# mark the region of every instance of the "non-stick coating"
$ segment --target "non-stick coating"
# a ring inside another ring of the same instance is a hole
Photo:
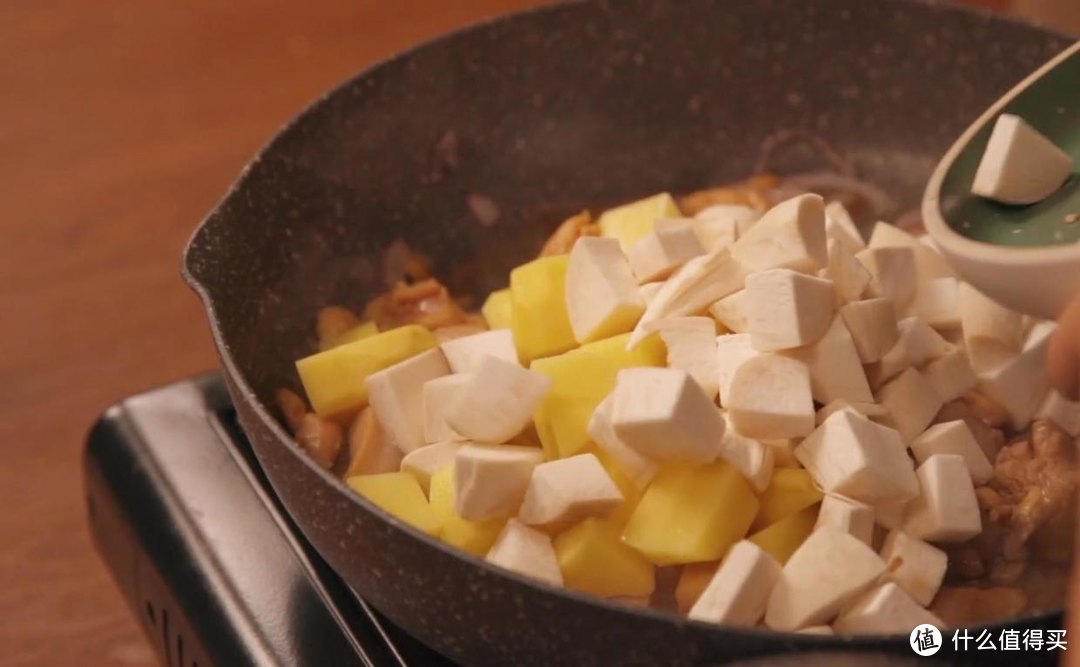
[[[1064,39],[1033,28],[945,6],[884,0],[672,0],[562,5],[500,20],[437,41],[375,67],[318,101],[272,141],[195,234],[185,259],[185,274],[207,302],[214,333],[242,422],[275,489],[307,537],[348,583],[400,625],[454,660],[477,665],[700,664],[808,647],[886,647],[904,654],[907,641],[837,640],[715,628],[647,610],[636,611],[527,582],[434,543],[364,502],[297,452],[269,408],[275,387],[298,385],[292,361],[313,350],[313,313],[324,304],[360,305],[381,287],[378,256],[397,237],[437,258],[443,276],[466,264],[483,275],[478,290],[501,287],[508,268],[530,257],[551,225],[588,203],[626,199],[661,190],[685,191],[746,176],[765,138],[779,129],[804,129],[820,134],[852,158],[864,175],[913,206],[932,165],[957,133],[1002,91],[1067,43]],[[449,132],[459,140],[458,166],[443,170],[433,165],[434,145]],[[500,211],[495,225],[482,226],[467,203],[487,196]]]

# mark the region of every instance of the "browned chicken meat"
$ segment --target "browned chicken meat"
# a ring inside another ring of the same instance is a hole
[[[943,599],[948,611],[941,614],[959,617],[962,622],[975,622],[998,615],[987,616],[985,597],[995,591],[1008,597],[1009,605],[1017,605],[1018,595],[1023,595],[1023,611],[1036,611],[1047,597],[1038,591],[1064,587],[1073,543],[1074,507],[1077,482],[1075,468],[1076,444],[1070,436],[1050,421],[1037,420],[1028,433],[1001,448],[995,459],[993,480],[975,490],[982,511],[983,531],[978,537],[950,549],[950,580],[973,585],[956,588]],[[958,611],[962,606],[970,609],[966,615]],[[982,590],[978,595],[967,589]],[[1029,567],[1037,561],[1040,567]]]

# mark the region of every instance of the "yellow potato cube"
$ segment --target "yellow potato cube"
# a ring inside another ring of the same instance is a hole
[[[759,502],[748,482],[735,468],[723,461],[700,466],[672,465],[661,470],[649,485],[626,525],[623,536],[625,542],[639,551],[656,565],[673,565],[720,559],[733,544],[745,536],[757,513]]]
[[[651,563],[634,550],[621,542],[619,532],[605,521],[590,517],[557,536],[553,541],[565,586],[604,597],[627,596],[650,596],[655,585],[654,568]]]
[[[817,520],[819,505],[815,504],[787,516],[750,536],[747,540],[756,544],[772,556],[781,564],[785,564],[790,557],[812,532]]]
[[[703,593],[717,572],[720,563],[716,560],[707,562],[688,564],[682,568],[676,588],[675,596],[679,612],[686,615]]]
[[[768,487],[760,496],[760,509],[752,527],[755,532],[772,525],[781,519],[822,501],[823,493],[814,484],[809,472],[801,468],[779,468],[774,471]]]
[[[440,538],[445,542],[479,557],[485,556],[492,546],[506,523],[506,518],[499,518],[478,522],[469,521],[458,515],[454,509],[454,469],[452,464],[431,476],[429,492],[431,506],[441,525]]]
[[[490,329],[508,329],[512,327],[512,298],[510,288],[491,292],[482,306],[481,312]]]
[[[424,494],[419,483],[413,475],[402,472],[368,475],[359,475],[348,478],[347,483],[352,489],[384,510],[424,532],[434,536],[438,534],[440,529],[439,520]]]
[[[567,312],[565,293],[565,280],[568,263],[568,255],[558,255],[539,258],[512,270],[510,280],[512,307],[512,329],[516,348],[523,363],[536,359],[559,354],[577,346]]]
[[[681,213],[671,195],[664,192],[605,211],[598,219],[601,235],[618,239],[624,252],[628,253],[631,247],[648,234],[652,232],[658,219],[680,217]]]
[[[374,336],[380,332],[375,323],[371,321],[366,321],[342,333],[333,339],[325,349],[332,349],[339,346]]]
[[[529,368],[550,377],[552,385],[533,418],[547,459],[564,458],[581,453],[590,441],[587,431],[588,423],[597,406],[614,388],[616,376],[621,369],[637,366],[662,366],[666,364],[667,349],[658,335],[651,335],[632,351],[625,350],[630,334],[624,334],[588,344],[560,355],[534,361]]]
[[[436,339],[428,329],[418,325],[407,325],[335,347],[298,360],[296,367],[313,410],[321,417],[338,417],[355,411],[367,404],[368,396],[364,380],[371,374],[437,346]]]

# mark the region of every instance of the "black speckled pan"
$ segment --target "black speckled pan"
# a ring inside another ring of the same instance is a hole
[[[381,288],[379,255],[397,237],[435,257],[442,275],[467,262],[482,271],[477,292],[502,286],[508,268],[531,257],[554,223],[588,203],[628,199],[661,190],[686,191],[743,177],[749,172],[765,137],[781,129],[811,130],[849,156],[864,177],[887,188],[903,205],[914,207],[931,167],[956,135],[997,96],[1068,43],[1065,38],[1031,27],[941,4],[888,0],[645,0],[561,5],[512,16],[443,38],[374,67],[321,99],[290,124],[261,152],[194,236],[185,256],[184,275],[203,298],[240,419],[275,489],[305,534],[347,583],[401,626],[453,660],[476,665],[700,665],[771,654],[821,650],[876,651],[911,657],[906,639],[836,639],[728,629],[690,622],[663,613],[624,607],[534,583],[442,546],[374,508],[299,453],[270,408],[275,387],[298,385],[292,361],[312,351],[313,312],[329,302],[359,305]],[[460,143],[456,168],[433,168],[433,146],[450,131]],[[481,225],[467,203],[476,194],[492,199],[500,212],[495,225]],[[1061,623],[1054,615],[1024,620],[1029,624]],[[997,654],[1013,663],[1026,654]]]

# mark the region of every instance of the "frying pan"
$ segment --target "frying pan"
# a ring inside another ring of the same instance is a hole
[[[873,651],[912,657],[906,637],[837,639],[723,628],[689,621],[655,610],[635,609],[554,588],[502,571],[421,534],[357,496],[299,452],[270,406],[275,388],[298,385],[292,361],[314,350],[313,313],[324,304],[339,303],[358,307],[382,289],[380,255],[397,238],[435,258],[437,273],[466,288],[461,275],[480,276],[467,286],[477,296],[502,285],[510,267],[531,257],[555,223],[586,205],[628,199],[663,190],[683,192],[747,176],[763,142],[778,130],[812,131],[848,157],[864,178],[883,187],[904,206],[915,207],[931,167],[955,136],[997,96],[1069,41],[1037,28],[942,4],[891,0],[639,0],[556,5],[497,20],[440,39],[370,68],[313,104],[263,148],[192,238],[184,259],[184,275],[204,302],[238,416],[274,489],[301,530],[344,581],[390,619],[452,660],[473,665],[700,665],[771,654],[818,650]],[[1060,624],[1060,615],[1024,618],[1022,624]],[[450,136],[458,146],[451,160],[437,160]],[[779,168],[801,169],[807,156],[795,155]],[[488,198],[485,216],[472,213],[479,198]]]

